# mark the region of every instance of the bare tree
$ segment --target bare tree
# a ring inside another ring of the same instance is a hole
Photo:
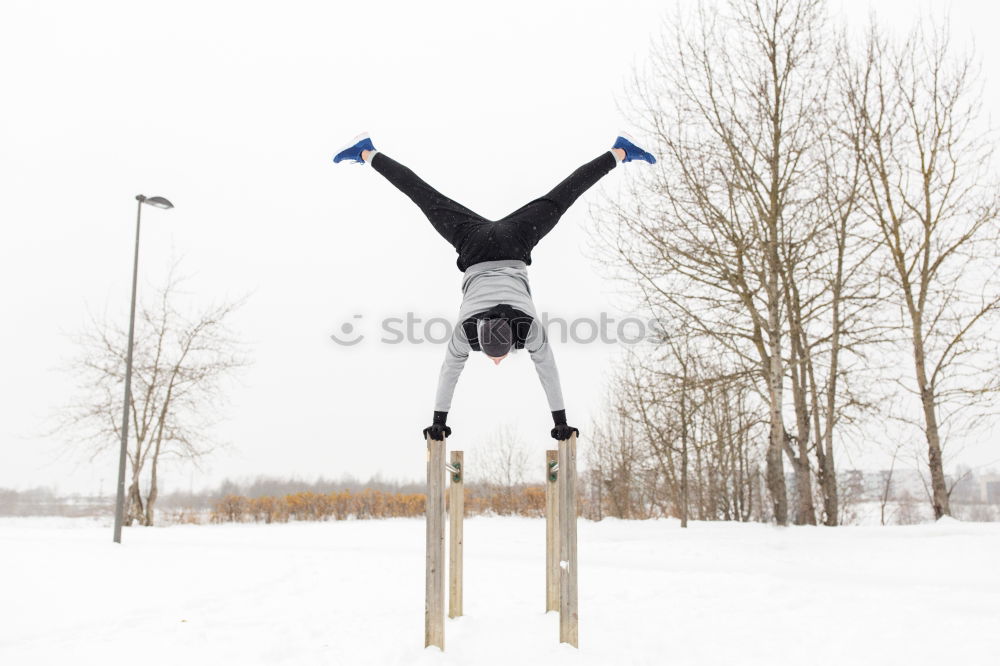
[[[596,513],[628,518],[669,515],[679,517],[683,528],[691,518],[702,520],[750,520],[760,496],[755,489],[759,479],[760,425],[766,422],[766,414],[747,373],[733,375],[723,372],[703,349],[692,349],[693,340],[679,336],[668,338],[664,345],[631,350],[626,356],[610,388],[606,416],[592,427],[593,434],[588,440],[588,466],[598,487],[590,492],[598,505]]]
[[[665,493],[652,488],[651,499],[662,506],[662,497],[669,498],[669,504],[681,521],[681,526],[686,528],[690,516],[692,484],[697,490],[697,518],[705,519],[705,498],[700,480],[702,471],[701,451],[705,438],[703,431],[706,421],[703,417],[704,395],[699,391],[700,371],[699,358],[691,352],[691,338],[667,336],[662,345],[664,354],[655,355],[646,362],[637,354],[630,355],[625,365],[624,386],[619,398],[619,411],[635,422],[637,431],[643,434],[642,442],[648,450],[648,456],[656,474],[651,477],[664,487]],[[691,483],[692,453],[695,458],[695,484]]]
[[[127,491],[126,524],[153,525],[161,462],[171,458],[195,461],[211,451],[210,427],[219,420],[218,409],[224,401],[225,382],[236,370],[248,363],[242,345],[227,328],[228,319],[243,301],[236,301],[210,306],[187,316],[179,308],[181,282],[172,270],[166,284],[138,311],[133,359],[133,386],[129,408],[131,440],[127,450],[130,482]],[[73,447],[86,446],[91,460],[119,444],[122,389],[124,383],[127,333],[119,321],[93,319],[89,328],[79,335],[79,355],[68,368],[77,381],[79,398],[65,410],[60,429],[74,436]],[[145,498],[141,489],[145,482]]]
[[[607,515],[618,518],[634,518],[649,517],[654,504],[662,515],[669,513],[668,503],[657,491],[656,479],[650,475],[652,449],[649,443],[649,434],[638,424],[629,404],[641,387],[637,386],[635,374],[628,371],[632,368],[626,365],[609,387],[607,403],[608,407],[603,418],[591,424],[591,433],[586,440],[586,458],[589,477],[594,485],[597,514],[601,516]]]
[[[888,470],[881,473],[882,481],[882,490],[880,494],[880,525],[886,526],[886,508],[888,503],[892,496],[892,480],[896,461],[899,451],[899,445],[893,451]]]
[[[801,274],[803,269],[815,272],[816,240],[831,224],[825,201],[820,140],[830,129],[828,96],[831,64],[823,42],[828,29],[819,0],[733,0],[722,6],[701,4],[690,22],[679,12],[672,31],[654,51],[650,71],[635,74],[632,120],[656,141],[661,160],[658,168],[634,176],[627,204],[611,204],[598,214],[600,232],[614,239],[618,263],[625,267],[655,315],[688,323],[735,367],[755,371],[768,406],[770,427],[766,477],[776,522],[786,524],[789,516],[782,457],[788,455],[796,475],[795,522],[815,522],[811,487],[810,434],[814,428],[809,413],[807,365],[801,356],[811,343],[794,330],[822,313],[816,301],[828,287]],[[792,387],[797,429],[787,427],[785,384],[791,370],[796,373]],[[800,288],[797,300],[790,291],[793,284]]]
[[[888,274],[893,283],[899,324],[905,332],[914,370],[912,390],[919,399],[920,418],[916,421],[925,435],[932,507],[936,518],[949,514],[949,491],[945,481],[943,452],[949,426],[969,428],[983,412],[979,408],[998,390],[996,319],[1000,308],[1000,290],[997,279],[1000,239],[998,186],[991,168],[993,138],[979,123],[980,97],[971,56],[953,56],[946,27],[923,20],[904,40],[890,40],[872,23],[863,57],[844,73],[849,103],[860,120],[854,138],[865,178],[864,206],[891,267]]]
[[[817,189],[818,217],[811,226],[811,233],[797,243],[783,246],[783,290],[787,303],[790,355],[788,363],[796,422],[799,465],[806,459],[810,425],[824,524],[831,526],[838,524],[839,502],[833,438],[839,424],[854,422],[859,415],[871,410],[880,393],[870,381],[881,369],[869,353],[888,334],[879,309],[885,302],[883,267],[877,256],[878,244],[860,208],[864,174],[854,139],[860,120],[849,105],[843,103],[846,94],[842,86],[834,86],[828,96],[828,130],[817,137],[814,175],[819,181]],[[837,64],[849,61],[847,42],[843,38],[829,54]]]
[[[475,461],[475,480],[483,484],[490,496],[489,504],[495,512],[504,515],[516,512],[516,496],[524,484],[529,461],[528,449],[519,433],[512,426],[506,425],[497,429],[487,442],[485,447]]]

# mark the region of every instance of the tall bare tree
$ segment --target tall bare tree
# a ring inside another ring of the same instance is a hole
[[[803,399],[808,383],[792,382],[798,432],[786,426],[786,383],[789,370],[804,367],[789,330],[789,307],[800,307],[813,318],[812,294],[804,295],[797,305],[789,296],[789,282],[799,281],[798,270],[813,253],[817,227],[830,219],[820,205],[823,186],[817,144],[829,127],[827,99],[831,64],[823,46],[828,27],[819,0],[733,0],[722,6],[701,4],[690,21],[682,12],[675,18],[673,30],[653,52],[649,71],[636,74],[631,119],[657,141],[661,167],[634,177],[629,204],[608,206],[600,215],[599,229],[616,241],[617,258],[635,280],[647,304],[657,315],[689,323],[736,367],[752,369],[757,375],[770,412],[766,478],[776,522],[786,524],[789,514],[782,456],[788,455],[796,475],[796,522],[815,522],[811,483],[808,401]]]
[[[998,188],[991,162],[995,137],[987,131],[980,117],[981,99],[972,56],[954,54],[949,41],[947,23],[936,25],[925,18],[902,40],[889,39],[872,23],[863,55],[843,72],[848,100],[859,123],[854,138],[865,178],[864,209],[875,227],[888,263],[899,317],[913,365],[913,390],[919,401],[919,423],[926,441],[931,501],[936,518],[950,513],[943,454],[949,424],[968,427],[997,389],[997,317],[1000,306],[1000,237]]]
[[[845,100],[844,87],[834,85],[826,96],[828,129],[817,138],[814,155],[818,214],[811,226],[811,234],[800,236],[800,242],[783,246],[783,289],[787,304],[790,355],[789,366],[799,452],[796,462],[801,464],[810,448],[814,451],[824,524],[832,526],[838,524],[839,502],[833,438],[839,424],[852,423],[860,415],[871,410],[881,392],[871,380],[883,369],[872,360],[875,345],[884,340],[890,327],[883,321],[880,310],[886,299],[883,279],[884,263],[878,257],[878,242],[861,210],[863,171],[853,137],[860,121]],[[843,38],[829,53],[834,63],[849,62],[849,51]],[[802,446],[811,439],[811,447]]]
[[[131,436],[127,451],[130,483],[128,487],[126,524],[152,525],[159,486],[161,461],[171,458],[195,461],[213,450],[210,429],[218,420],[227,378],[248,362],[242,345],[227,327],[228,320],[243,301],[226,302],[185,315],[180,308],[180,282],[172,271],[165,285],[141,306],[137,317],[133,359],[133,386],[129,408]],[[117,445],[121,438],[120,419],[122,388],[124,384],[127,332],[118,320],[95,320],[79,336],[79,355],[68,368],[78,383],[79,398],[65,410],[60,429],[73,436],[73,446],[88,447],[91,460]]]

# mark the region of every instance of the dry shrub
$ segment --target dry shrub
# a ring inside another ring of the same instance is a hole
[[[214,506],[211,516],[212,523],[233,522],[242,522],[247,514],[250,506],[250,501],[246,497],[229,494],[217,501]]]
[[[285,497],[290,512],[296,520],[325,520],[333,514],[333,503],[330,495],[308,491],[292,494]]]
[[[517,514],[534,517],[542,517],[545,513],[545,488],[542,486],[528,486],[523,489],[520,495]]]
[[[229,494],[215,503],[210,520],[215,523],[252,521],[265,523],[286,522],[291,519],[302,521],[344,520],[352,517],[358,519],[410,518],[424,516],[426,497],[423,493],[390,493],[368,488],[358,493],[347,491],[329,493],[301,492],[279,497],[268,496],[251,499]],[[502,488],[491,486],[465,486],[465,514],[518,515],[532,517],[543,517],[545,506],[545,489],[543,485],[523,486],[512,488]]]
[[[191,509],[177,509],[166,514],[166,522],[169,524],[203,524],[202,515],[199,511]]]
[[[337,493],[331,493],[327,495],[333,516],[337,520],[344,520],[354,513],[354,498],[348,489]]]
[[[422,516],[425,511],[426,496],[423,494],[407,494],[395,493],[386,495],[387,511],[386,517],[415,517]]]
[[[249,500],[249,510],[255,522],[263,522],[267,524],[274,522],[287,522],[290,514],[288,503],[285,497],[278,498],[266,496]]]

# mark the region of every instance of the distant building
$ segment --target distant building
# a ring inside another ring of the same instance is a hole
[[[978,479],[981,490],[981,501],[991,504],[1000,504],[1000,474],[989,474],[979,477]]]
[[[978,476],[971,472],[961,471],[953,475],[946,475],[946,483],[952,490],[951,497],[952,501],[965,504],[973,504],[984,503],[1000,505],[1000,474],[995,473]],[[856,501],[880,501],[885,490],[890,473],[888,469],[879,471],[866,471],[855,469],[847,469],[838,471],[838,486],[843,497]],[[888,499],[893,501],[905,498],[919,500],[928,498],[928,488],[923,476],[919,470],[896,467],[891,473],[891,480]],[[796,490],[794,475],[789,473],[785,476],[790,499],[794,497]]]

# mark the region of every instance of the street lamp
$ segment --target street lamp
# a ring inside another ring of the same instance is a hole
[[[131,394],[131,383],[135,313],[136,304],[137,282],[141,212],[143,203],[161,209],[168,209],[173,208],[173,204],[165,198],[157,196],[149,197],[139,194],[135,197],[138,202],[132,284],[130,320],[126,364],[126,371],[119,466],[116,508],[114,531],[114,543],[121,543],[121,532],[124,516],[125,478],[129,416],[129,406]]]

